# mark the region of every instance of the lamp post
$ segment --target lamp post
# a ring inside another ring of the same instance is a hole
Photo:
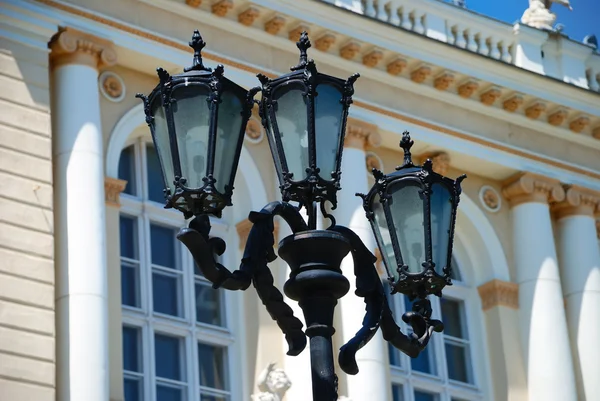
[[[300,62],[287,74],[272,80],[259,73],[262,86],[247,91],[224,77],[222,65],[212,70],[202,65],[201,50],[206,45],[196,30],[189,45],[194,49],[193,65],[173,77],[158,68],[159,83],[149,96],[137,95],[144,101],[146,117],[160,161],[165,184],[166,207],[179,209],[190,220],[189,227],[181,229],[177,237],[188,248],[199,268],[215,289],[245,290],[253,283],[259,297],[284,334],[289,346],[288,355],[299,355],[310,338],[313,401],[337,401],[337,377],[334,370],[332,342],[334,309],[338,300],[349,291],[349,282],[340,269],[341,260],[351,252],[355,267],[356,295],[365,299],[366,311],[363,326],[348,343],[341,347],[338,358],[341,369],[348,374],[358,373],[355,355],[380,328],[386,340],[411,357],[416,357],[426,347],[433,332],[443,330],[443,323],[431,318],[430,294],[441,296],[443,287],[450,284],[452,244],[462,176],[455,181],[435,173],[429,160],[421,167],[413,164],[410,151],[413,142],[406,131],[400,144],[404,151],[404,163],[388,176],[374,169],[376,182],[367,195],[359,194],[383,256],[393,294],[399,292],[417,300],[402,319],[413,328],[410,336],[402,333],[394,320],[375,266],[376,258],[351,229],[337,225],[324,206],[328,201],[335,210],[347,116],[358,73],[345,80],[317,72],[314,61],[306,57],[310,42],[305,32],[297,43],[300,52]],[[210,237],[210,215],[220,217],[223,209],[231,204],[232,191],[246,124],[255,103],[259,103],[262,122],[266,130],[280,185],[283,201],[270,203],[258,212],[250,212],[249,220],[253,222],[239,270],[231,271],[215,261],[214,255],[225,252],[225,241]],[[273,218],[280,215],[292,229],[292,234],[279,242],[279,254],[292,269],[283,291],[288,297],[299,302],[307,325],[305,330],[275,286],[267,264],[275,260]],[[332,222],[326,230],[316,230],[318,209]],[[253,100],[259,90],[263,94],[260,102]],[[308,223],[299,213],[306,208]]]

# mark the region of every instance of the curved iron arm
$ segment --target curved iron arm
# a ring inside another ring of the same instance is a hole
[[[362,323],[362,328],[357,332],[353,338],[340,348],[338,359],[340,367],[345,373],[354,375],[358,373],[359,369],[356,361],[356,353],[369,342],[378,330],[385,301],[383,287],[375,266],[376,258],[365,246],[358,235],[348,228],[336,225],[329,228],[328,230],[336,231],[348,239],[352,247],[351,251],[354,263],[354,273],[356,277],[356,295],[363,298],[366,305],[366,313]]]
[[[259,212],[251,212],[248,219],[254,224],[249,234],[241,264],[239,269],[232,272],[214,260],[214,254],[221,255],[225,250],[225,243],[222,239],[209,237],[211,227],[209,217],[205,215],[196,216],[190,223],[188,228],[182,228],[176,237],[187,247],[204,276],[213,283],[213,288],[224,288],[230,290],[246,290],[251,282],[255,287],[258,295],[271,317],[275,320],[285,336],[289,346],[288,355],[298,355],[306,346],[306,337],[302,329],[303,325],[301,321],[295,317],[291,308],[284,302],[282,294],[274,285],[273,277],[267,265],[277,258],[273,249],[274,241],[274,229],[273,218],[277,215],[281,216],[287,223],[293,232],[304,231],[308,228],[298,210],[293,206],[284,202],[271,202]]]

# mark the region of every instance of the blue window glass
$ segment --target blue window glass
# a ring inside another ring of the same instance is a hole
[[[427,347],[419,354],[417,358],[411,358],[411,368],[416,371],[434,375],[436,374],[435,366],[433,358],[434,356],[433,346],[434,348],[433,342],[430,341]],[[411,311],[414,302],[409,300],[408,296],[404,296],[404,303],[406,311]],[[409,332],[413,332],[409,328]]]
[[[158,334],[155,334],[155,365],[156,375],[161,378],[176,380],[182,380],[182,367],[183,363],[180,351],[180,338]]]
[[[209,387],[222,390],[225,389],[224,362],[224,348],[198,343],[199,378],[201,386]]]
[[[403,388],[401,385],[392,385],[392,391],[393,401],[404,401],[404,397]]]
[[[444,323],[444,334],[450,336],[458,338],[466,338],[465,333],[463,333],[463,322],[461,310],[462,310],[462,302],[457,301],[445,298],[441,298],[440,300],[442,316],[442,320]]]
[[[157,385],[157,392],[156,401],[179,401],[183,400],[183,393],[181,388],[172,387],[168,386],[161,385]]]
[[[123,192],[124,193],[132,195],[136,195],[136,184],[135,179],[136,175],[135,166],[135,157],[134,146],[132,145],[123,150],[120,156],[118,170],[118,178],[127,181],[126,187]]]
[[[223,396],[212,395],[202,394],[201,397],[201,401],[227,401],[227,398]]]
[[[123,367],[125,371],[141,372],[140,336],[139,329],[134,327],[124,326],[122,329],[123,355]]]
[[[132,259],[138,259],[138,250],[137,227],[137,222],[135,218],[125,216],[121,214],[120,219],[120,251],[121,257],[124,257]]]
[[[152,264],[168,267],[173,269],[177,268],[176,264],[175,247],[176,233],[174,229],[152,224],[150,225],[151,247],[151,254]]]
[[[215,325],[221,325],[221,312],[220,292],[207,284],[200,282],[196,282],[195,286],[196,308],[196,320],[199,322]]]
[[[420,391],[415,391],[414,394],[414,400],[417,401],[438,401],[438,396],[434,394]]]
[[[165,203],[164,191],[165,187],[159,160],[156,150],[150,144],[146,148],[147,166],[148,188],[148,198],[149,200],[161,203]]]
[[[178,278],[172,275],[163,273],[161,272],[153,271],[152,278],[153,308],[155,312],[176,316],[180,316],[180,310],[178,290]]]
[[[138,273],[138,264],[123,261],[121,264],[121,288],[122,304],[125,305],[135,307],[139,307],[139,296]]]
[[[125,401],[142,401],[142,396],[141,379],[125,378],[124,381],[124,395]]]
[[[465,344],[456,344],[446,341],[445,346],[447,366],[448,368],[448,375],[450,379],[468,383],[470,382],[467,360],[467,352]]]

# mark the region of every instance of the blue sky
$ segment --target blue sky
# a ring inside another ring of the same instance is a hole
[[[578,41],[582,41],[585,36],[592,33],[596,34],[597,37],[600,41],[600,0],[570,0],[572,5],[573,11],[569,11],[566,7],[556,4],[552,5],[551,11],[558,15],[556,23],[560,23],[565,26],[564,33],[574,40]],[[479,13],[510,23],[518,21],[529,4],[528,0],[466,0],[467,4],[467,8]]]

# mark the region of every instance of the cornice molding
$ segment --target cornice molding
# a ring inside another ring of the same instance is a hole
[[[540,203],[549,203],[560,202],[565,199],[565,192],[563,187],[559,181],[554,179],[530,173],[520,173],[505,181],[502,191],[503,196],[507,199],[512,207],[525,203],[535,202]]]
[[[112,42],[69,27],[60,27],[58,31],[50,40],[48,46],[50,49],[50,65],[52,69],[62,65],[71,64],[82,64],[98,69],[115,65],[117,62],[117,54],[113,46]]]
[[[518,294],[519,287],[517,283],[503,281],[496,279],[494,279],[478,287],[478,291],[482,302],[482,310],[485,311],[497,306],[504,306],[513,309],[519,309],[519,292]]]
[[[349,117],[347,120],[346,129],[346,133],[344,141],[344,147],[354,148],[364,150],[367,146],[374,147],[380,147],[382,139],[378,131],[377,125],[372,124]]]
[[[553,205],[552,210],[557,219],[573,216],[587,216],[594,217],[596,211],[600,210],[600,193],[592,191],[582,187],[573,185],[564,186],[565,192],[565,198],[564,200]]]
[[[120,208],[120,195],[126,187],[127,181],[111,177],[104,177],[105,200],[105,204],[113,207]]]

